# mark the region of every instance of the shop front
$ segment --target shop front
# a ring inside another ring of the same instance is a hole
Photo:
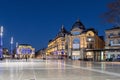
[[[80,53],[80,51],[72,51],[72,60],[77,60],[81,58]]]
[[[112,52],[108,51],[105,53],[106,57],[106,61],[120,61],[120,52],[115,52],[117,51]]]

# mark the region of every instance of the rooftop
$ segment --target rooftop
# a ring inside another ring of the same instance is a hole
[[[116,26],[118,27],[113,27],[109,29],[105,29],[108,30],[120,29],[120,26]]]
[[[77,28],[85,30],[85,27],[79,19],[73,24],[73,25],[71,30],[75,28]]]

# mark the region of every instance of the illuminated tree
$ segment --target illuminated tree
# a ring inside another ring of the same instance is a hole
[[[108,12],[105,12],[102,16],[102,17],[104,20],[106,22],[114,24],[117,26],[120,26],[120,0],[116,0],[113,2],[108,4]]]

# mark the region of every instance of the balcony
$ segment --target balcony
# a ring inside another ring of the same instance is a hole
[[[94,49],[94,44],[88,44],[87,47],[87,49]]]
[[[120,47],[120,44],[110,44],[107,46],[116,47]]]
[[[120,35],[109,35],[108,38],[120,38]]]

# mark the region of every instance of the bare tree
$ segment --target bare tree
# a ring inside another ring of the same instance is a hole
[[[120,0],[114,0],[114,2],[110,3],[106,6],[108,6],[108,12],[106,12],[102,15],[102,19],[103,18],[105,22],[111,23],[117,26],[120,26]]]

